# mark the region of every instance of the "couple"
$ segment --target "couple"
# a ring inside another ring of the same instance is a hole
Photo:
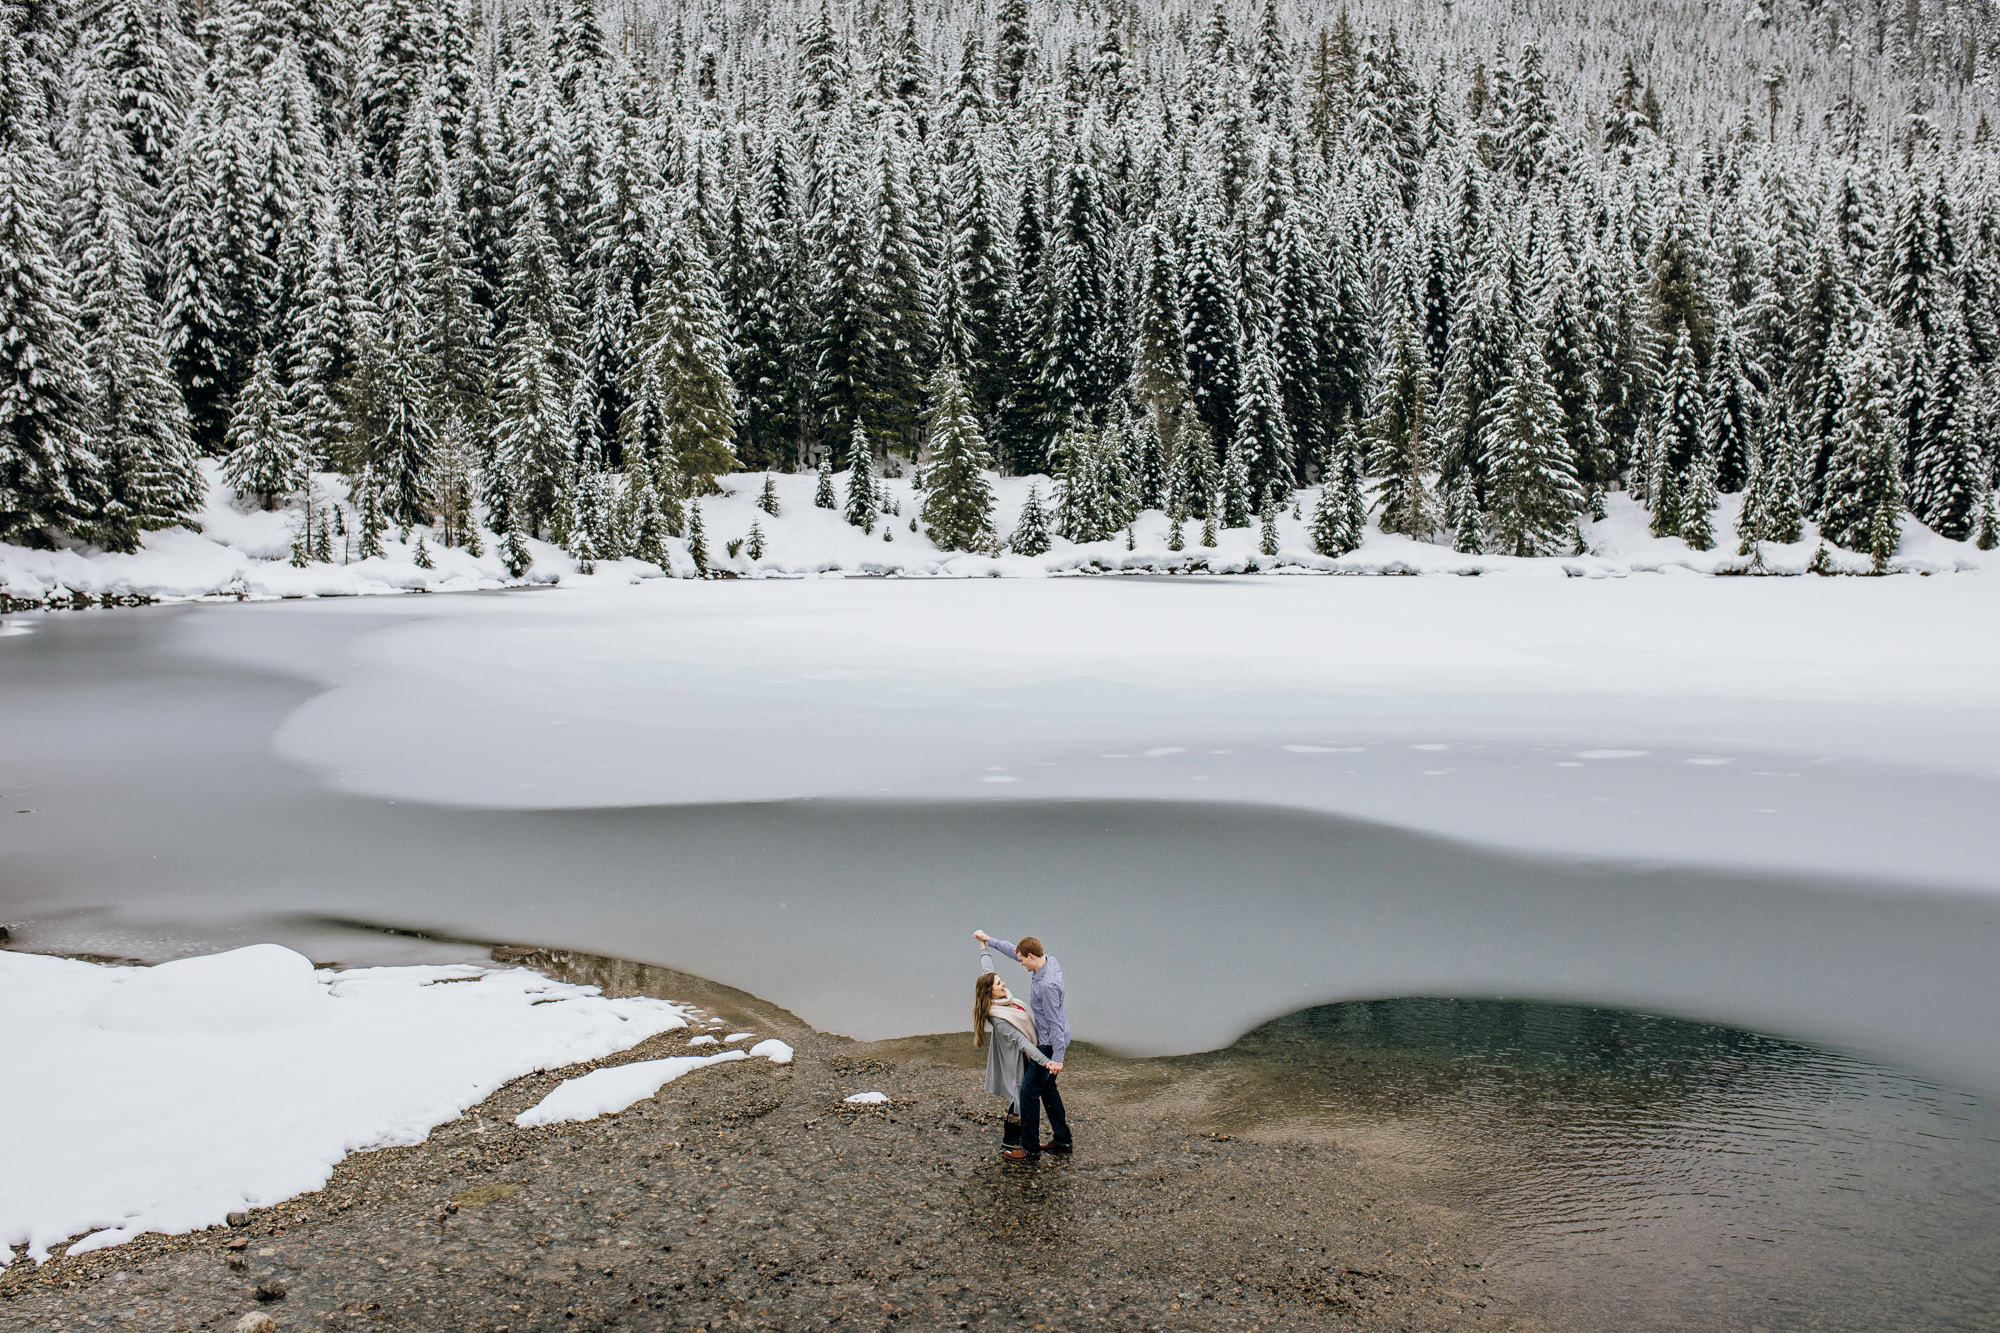
[[[981,976],[976,980],[973,1022],[976,1046],[988,1046],[986,1089],[1010,1101],[1002,1158],[1013,1163],[1037,1162],[1043,1152],[1067,1156],[1072,1150],[1071,1134],[1057,1082],[1069,1040],[1061,966],[1034,937],[1025,937],[1017,944],[992,938],[981,929],[973,934],[981,946]],[[1019,962],[1029,973],[1029,997],[1026,1005],[1012,995],[994,969],[991,951],[998,951]],[[1040,1113],[1046,1105],[1052,1137],[1046,1145],[1040,1141]]]

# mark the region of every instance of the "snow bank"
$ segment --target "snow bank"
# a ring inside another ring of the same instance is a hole
[[[888,1103],[890,1099],[883,1093],[879,1091],[869,1091],[851,1095],[844,1098],[844,1103],[852,1105],[879,1105]]]
[[[515,1124],[526,1127],[585,1121],[622,1111],[655,1094],[668,1083],[698,1069],[749,1058],[749,1053],[737,1048],[709,1056],[678,1056],[605,1068],[563,1082],[534,1106],[517,1116]]]
[[[1821,544],[1810,524],[1802,541],[1739,556],[1734,528],[1741,497],[1726,497],[1716,515],[1716,548],[1699,553],[1677,538],[1652,537],[1646,511],[1624,493],[1609,496],[1606,519],[1584,525],[1585,554],[1531,559],[1461,553],[1370,528],[1361,548],[1331,560],[1313,551],[1308,530],[1314,491],[1298,492],[1298,517],[1289,508],[1278,516],[1279,553],[1264,556],[1256,527],[1224,530],[1213,549],[1200,546],[1200,524],[1186,524],[1182,551],[1169,550],[1169,519],[1157,509],[1141,515],[1127,535],[1083,545],[1058,537],[1042,557],[944,552],[911,525],[920,503],[908,476],[883,482],[896,508],[867,533],[846,523],[839,511],[814,507],[815,475],[752,473],[724,477],[722,493],[702,500],[711,569],[737,577],[887,576],[921,578],[1027,577],[1126,572],[1413,574],[1478,574],[1508,577],[1620,577],[1638,573],[1804,574]],[[352,538],[337,538],[334,563],[295,568],[288,563],[297,510],[266,512],[236,502],[209,463],[211,490],[198,533],[179,528],[147,534],[139,552],[116,555],[81,546],[48,552],[0,543],[0,596],[24,603],[70,604],[106,600],[183,600],[215,596],[259,599],[497,588],[518,582],[630,581],[696,572],[685,542],[672,543],[670,572],[634,559],[598,562],[588,577],[560,548],[530,540],[534,563],[524,580],[511,580],[498,555],[499,540],[485,533],[480,556],[442,545],[420,532],[387,534],[382,557],[354,559]],[[1891,564],[1896,572],[1939,573],[1996,567],[2000,555],[1941,538],[1906,516],[1902,551]],[[1003,540],[1012,532],[1031,486],[1049,500],[1055,487],[1047,477],[995,478],[995,529]],[[1834,550],[1831,561],[1842,572],[1869,572],[1868,558]],[[773,484],[781,512],[775,517],[757,508],[767,477]],[[753,522],[764,536],[761,558],[746,551]],[[329,474],[321,482],[328,494],[344,494],[342,479]],[[434,567],[417,564],[420,538]],[[844,498],[847,474],[838,474],[835,487]]]
[[[322,1186],[345,1155],[366,1148],[415,1143],[516,1076],[609,1055],[687,1022],[681,1009],[656,999],[606,999],[594,988],[557,983],[527,970],[448,966],[315,972],[304,956],[265,944],[148,968],[121,968],[0,950],[0,1014],[6,1014],[5,1094],[0,1103],[0,1265],[22,1244],[38,1263],[55,1243],[87,1232],[71,1254],[117,1245],[145,1232],[181,1233],[222,1222],[230,1211],[271,1205]]]
[[[794,1055],[793,1047],[778,1039],[767,1039],[753,1045],[749,1050],[748,1055],[766,1057],[776,1064],[788,1064],[792,1062]]]

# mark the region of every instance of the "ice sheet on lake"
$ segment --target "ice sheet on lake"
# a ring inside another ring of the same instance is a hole
[[[1977,816],[2000,791],[2000,579],[1972,576],[1923,580],[1267,580],[1120,582],[649,584],[545,598],[437,604],[352,644],[349,668],[282,725],[277,748],[346,791],[394,798],[514,808],[695,804],[799,798],[1244,800],[1366,818],[1531,851],[1880,876],[1955,887],[2000,888]]]

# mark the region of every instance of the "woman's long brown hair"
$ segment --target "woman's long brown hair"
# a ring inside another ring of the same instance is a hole
[[[973,1012],[973,1023],[976,1047],[981,1047],[985,1044],[987,1028],[994,997],[993,993],[998,977],[996,973],[984,972],[975,980],[975,996]]]

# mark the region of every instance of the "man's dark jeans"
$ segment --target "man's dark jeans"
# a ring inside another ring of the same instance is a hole
[[[1040,1113],[1045,1104],[1048,1111],[1052,1142],[1066,1147],[1071,1145],[1072,1138],[1058,1086],[1059,1075],[1052,1073],[1040,1064],[1029,1062],[1025,1070],[1019,1100],[1021,1124],[1020,1146],[1031,1156],[1041,1152],[1040,1127]],[[1045,1045],[1038,1047],[1044,1055],[1053,1058],[1053,1048]]]

